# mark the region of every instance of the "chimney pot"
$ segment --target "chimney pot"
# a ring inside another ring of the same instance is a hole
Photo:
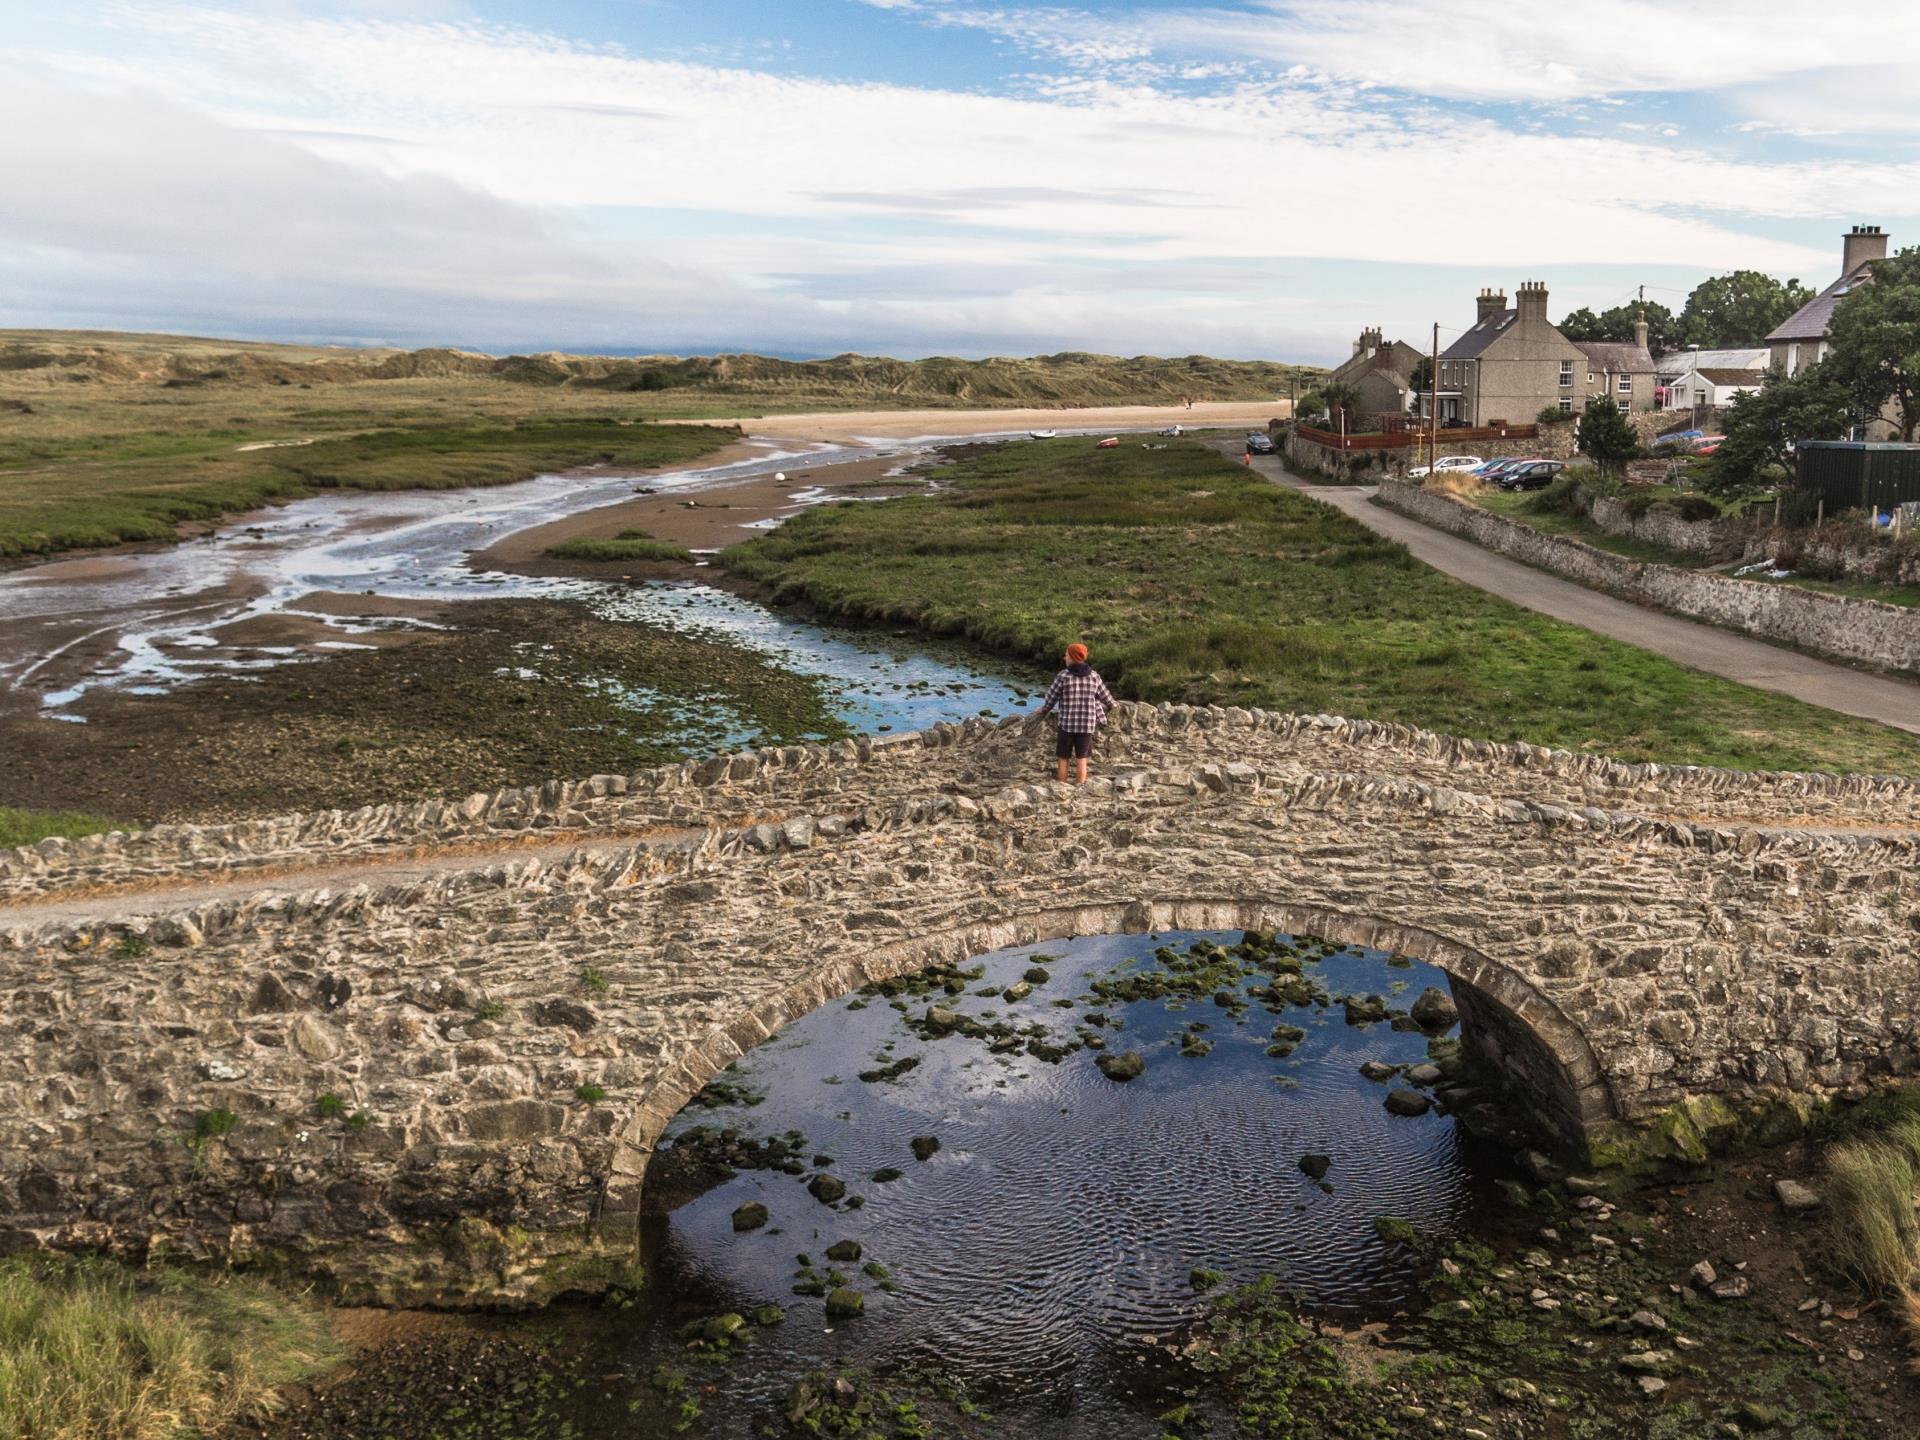
[[[1844,237],[1842,277],[1851,275],[1863,265],[1887,257],[1888,239],[1878,226],[1857,225]]]

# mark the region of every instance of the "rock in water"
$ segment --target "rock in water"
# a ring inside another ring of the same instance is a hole
[[[915,1160],[925,1162],[940,1149],[941,1142],[936,1136],[918,1136],[909,1141]]]
[[[747,1202],[732,1212],[732,1229],[737,1232],[749,1231],[764,1226],[770,1217],[767,1206],[759,1202]]]
[[[845,1194],[845,1184],[836,1177],[822,1174],[814,1177],[807,1185],[810,1194],[823,1203],[832,1203],[841,1199]]]
[[[1385,1099],[1385,1106],[1391,1113],[1402,1116],[1419,1116],[1428,1112],[1432,1102],[1426,1095],[1412,1089],[1398,1088],[1389,1092]]]
[[[864,1298],[860,1292],[844,1286],[832,1290],[826,1298],[826,1311],[829,1318],[837,1319],[854,1317],[863,1314]]]
[[[1393,1077],[1396,1072],[1396,1066],[1378,1060],[1368,1060],[1359,1067],[1359,1073],[1366,1079],[1376,1082],[1383,1082]]]
[[[1454,1001],[1448,993],[1436,987],[1427,987],[1416,999],[1410,1009],[1411,1018],[1423,1029],[1439,1030],[1449,1028],[1458,1021],[1458,1012]]]
[[[1409,1084],[1425,1088],[1436,1084],[1444,1077],[1439,1067],[1430,1063],[1422,1063],[1410,1067],[1405,1071],[1403,1077]]]
[[[1105,1054],[1098,1055],[1095,1062],[1102,1074],[1112,1080],[1120,1082],[1129,1081],[1142,1075],[1146,1067],[1144,1059],[1138,1051],[1129,1051],[1119,1055]]]
[[[1345,1020],[1348,1025],[1363,1025],[1382,1021],[1387,1018],[1387,1008],[1385,1000],[1376,994],[1363,997],[1347,996],[1343,1002]]]
[[[1298,1163],[1300,1170],[1310,1179],[1316,1181],[1323,1179],[1330,1169],[1331,1161],[1330,1156],[1319,1154],[1306,1154],[1301,1157]]]
[[[860,1261],[862,1254],[862,1247],[859,1241],[849,1240],[838,1241],[828,1247],[826,1254],[829,1260],[846,1263]]]

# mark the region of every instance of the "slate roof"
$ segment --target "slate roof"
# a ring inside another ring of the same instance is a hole
[[[1824,338],[1830,326],[1834,311],[1841,299],[1859,285],[1871,280],[1870,261],[1832,284],[1766,336],[1766,342],[1816,340]]]
[[[1589,368],[1594,371],[1609,371],[1615,374],[1653,372],[1656,368],[1653,359],[1644,346],[1633,342],[1576,342],[1576,346],[1588,357]]]
[[[1441,353],[1441,360],[1476,358],[1517,319],[1518,311],[1510,308],[1490,316],[1464,333]]]
[[[1659,373],[1666,375],[1679,375],[1698,368],[1704,371],[1708,368],[1739,369],[1759,372],[1770,367],[1770,355],[1765,347],[1752,348],[1683,350],[1671,351],[1656,358]]]
[[[1694,372],[1716,386],[1758,386],[1764,377],[1760,372],[1746,368],[1701,367]]]

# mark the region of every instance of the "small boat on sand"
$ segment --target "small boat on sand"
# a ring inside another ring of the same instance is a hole
[[[1057,432],[1050,429],[1029,430],[1029,439],[1042,440],[1057,438]]]

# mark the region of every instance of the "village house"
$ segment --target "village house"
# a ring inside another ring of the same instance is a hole
[[[1729,406],[1737,395],[1757,392],[1765,379],[1766,371],[1739,367],[1721,367],[1702,364],[1688,367],[1684,372],[1674,376],[1663,386],[1663,408],[1669,411],[1692,412]]]
[[[1890,238],[1879,226],[1854,225],[1843,237],[1842,273],[1840,277],[1766,336],[1774,370],[1790,377],[1825,358],[1829,350],[1828,336],[1834,315],[1842,300],[1860,286],[1872,283],[1872,267],[1887,256]],[[1897,440],[1901,432],[1901,416],[1898,404],[1890,401],[1877,420],[1856,427],[1852,438],[1869,441]]]
[[[1362,414],[1405,414],[1413,404],[1412,375],[1423,356],[1404,341],[1385,343],[1382,329],[1373,327],[1363,330],[1354,344],[1352,356],[1330,372],[1329,381],[1347,384],[1355,389],[1359,397],[1351,409]]]
[[[1478,297],[1476,323],[1441,353],[1437,381],[1438,413],[1442,421],[1474,426],[1531,424],[1542,410],[1551,408],[1565,414],[1579,414],[1591,403],[1604,398],[1622,411],[1649,410],[1656,406],[1656,366],[1647,349],[1647,325],[1641,319],[1633,342],[1573,342],[1547,319],[1548,290],[1544,284],[1529,282],[1517,288],[1514,308],[1507,308],[1505,292],[1482,289]]]
[[[1827,335],[1838,303],[1857,286],[1871,282],[1871,266],[1887,256],[1890,237],[1877,226],[1855,225],[1843,238],[1843,263],[1840,277],[1766,336],[1772,367],[1790,376],[1824,358],[1828,350]]]

